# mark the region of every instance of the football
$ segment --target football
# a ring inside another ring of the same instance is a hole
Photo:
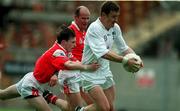
[[[130,67],[127,63],[123,64],[124,69],[129,72],[134,72],[132,73],[136,72],[140,71],[138,70],[142,67],[141,64],[142,66],[142,61],[140,57],[134,53],[128,53],[130,54],[126,54],[124,57],[129,60],[130,59],[134,58],[136,61],[138,65],[135,65],[133,66],[137,68],[134,68]]]

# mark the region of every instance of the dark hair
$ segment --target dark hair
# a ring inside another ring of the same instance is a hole
[[[77,7],[74,13],[75,16],[79,16],[80,15],[80,11],[81,7],[82,6]]]
[[[118,12],[120,8],[119,5],[112,1],[108,1],[104,2],[101,6],[101,10],[100,14],[102,15],[103,12],[107,15],[112,11]]]
[[[75,36],[75,35],[74,31],[67,27],[68,26],[62,25],[60,28],[60,30],[57,36],[57,43],[61,44],[60,43],[63,41],[61,40],[66,40],[67,42],[70,38],[74,38]]]

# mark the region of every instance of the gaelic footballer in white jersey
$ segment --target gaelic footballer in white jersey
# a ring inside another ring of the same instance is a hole
[[[87,31],[86,37],[85,39],[85,43],[82,61],[83,64],[88,64],[93,62],[97,62],[102,66],[95,72],[93,72],[93,74],[90,72],[82,72],[82,76],[86,81],[90,81],[94,83],[95,84],[102,84],[106,81],[106,77],[112,77],[112,73],[110,70],[109,64],[109,60],[105,59],[102,58],[102,56],[106,54],[112,47],[114,42],[120,52],[121,53],[128,49],[129,48],[125,42],[122,36],[121,30],[118,24],[115,23],[113,27],[108,30],[107,30],[98,18],[97,20],[90,25]]]

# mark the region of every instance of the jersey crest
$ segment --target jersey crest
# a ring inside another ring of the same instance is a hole
[[[73,54],[72,53],[68,53],[68,58],[72,58],[73,56]]]
[[[113,36],[117,34],[116,33],[114,30],[112,33]]]
[[[107,37],[108,36],[104,35],[104,40],[107,41]]]
[[[79,44],[83,44],[83,41],[80,37]]]

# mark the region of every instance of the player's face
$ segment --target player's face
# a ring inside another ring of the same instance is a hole
[[[65,46],[67,51],[69,52],[73,51],[72,50],[76,45],[76,38],[74,37],[72,38],[71,38],[67,41],[66,42],[66,46]]]
[[[105,18],[106,26],[108,29],[114,26],[114,24],[118,22],[119,12],[118,10],[118,12],[114,11],[111,11],[107,16],[105,13]]]
[[[81,31],[85,31],[87,28],[89,23],[90,17],[90,13],[86,11],[87,12],[81,12],[80,15],[75,17],[76,24],[77,24]]]

